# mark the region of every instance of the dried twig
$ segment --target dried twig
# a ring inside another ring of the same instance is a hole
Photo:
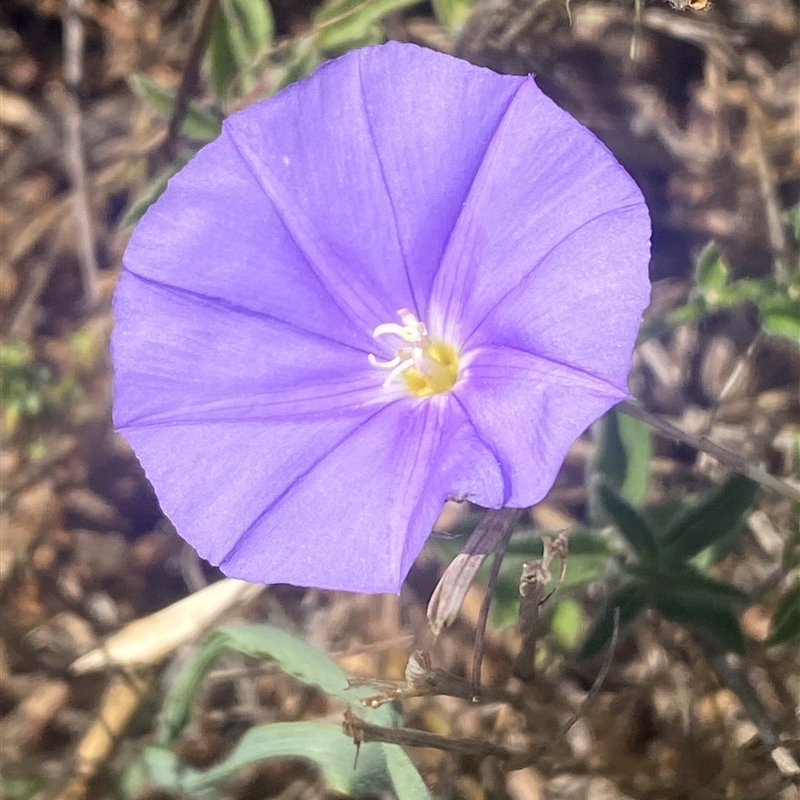
[[[711,664],[723,683],[735,693],[750,718],[757,728],[759,736],[783,778],[800,785],[800,766],[782,741],[767,712],[743,671],[734,661],[735,657],[728,654],[712,654],[707,651]]]
[[[677,441],[687,444],[699,451],[706,453],[732,469],[758,483],[765,488],[791,500],[800,502],[800,489],[785,480],[775,477],[759,467],[750,463],[741,456],[715,443],[704,436],[696,436],[680,429],[648,411],[631,400],[621,402],[617,407],[620,411],[643,421],[663,434]]]
[[[471,683],[473,691],[473,700],[477,700],[480,693],[481,671],[486,628],[488,621],[488,616],[501,565],[517,522],[522,514],[522,509],[500,509],[498,513],[503,524],[501,534],[494,548],[495,553],[476,625],[476,632],[474,646]]]
[[[584,714],[597,695],[610,669],[618,639],[619,625],[619,610],[615,609],[612,635],[606,659],[589,692],[579,708],[550,741],[533,751],[525,752],[514,751],[493,743],[474,739],[459,739],[406,728],[392,728],[370,724],[357,717],[349,710],[345,711],[344,731],[358,745],[364,742],[377,741],[413,747],[428,747],[483,759],[492,756],[501,761],[507,770],[517,770],[534,765],[551,746],[561,740]]]
[[[181,76],[181,80],[176,95],[168,125],[167,134],[161,151],[169,163],[175,159],[177,143],[182,124],[188,111],[190,102],[196,90],[198,81],[201,60],[205,52],[219,4],[219,0],[204,0],[199,12],[199,17],[190,48],[189,54]]]
[[[568,537],[562,532],[555,540],[550,537],[543,537],[543,556],[541,560],[523,565],[520,586],[519,630],[522,636],[522,642],[519,654],[515,660],[513,673],[522,680],[530,680],[534,675],[534,667],[539,628],[540,609],[559,589],[565,577],[568,551]],[[560,572],[555,588],[545,595],[545,591],[552,578],[549,566],[554,556],[558,556],[560,563]]]
[[[64,71],[66,88],[65,107],[65,151],[66,164],[74,191],[74,209],[78,240],[78,254],[85,305],[90,309],[95,307],[99,299],[97,280],[98,268],[87,187],[86,166],[82,137],[82,120],[80,108],[79,95],[82,78],[82,67],[84,44],[84,32],[80,15],[84,0],[67,0],[64,28]]]

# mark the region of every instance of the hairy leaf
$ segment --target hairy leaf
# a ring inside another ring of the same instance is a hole
[[[741,523],[743,516],[751,506],[758,490],[758,484],[742,475],[734,474],[714,493],[676,518],[668,528],[661,540],[661,548],[665,563],[678,564],[686,561],[709,546],[736,530]]]

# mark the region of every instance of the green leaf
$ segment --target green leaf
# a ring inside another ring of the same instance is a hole
[[[748,605],[751,601],[747,594],[731,584],[716,580],[690,565],[684,565],[668,574],[660,574],[658,578],[659,588],[666,593],[676,594],[693,604],[701,607],[710,604],[716,606],[741,610]]]
[[[282,670],[304,683],[316,686],[326,693],[339,697],[347,702],[353,698],[348,693],[348,680],[346,675],[332,660],[310,645],[278,628],[264,624],[248,623],[248,624],[221,626],[203,642],[178,676],[163,709],[156,735],[156,743],[167,746],[179,735],[188,720],[190,705],[206,674],[222,652],[231,649],[255,658],[268,658],[278,663]]]
[[[698,257],[695,269],[695,282],[704,294],[722,289],[728,281],[729,271],[728,267],[715,244],[711,242],[703,249]]]
[[[228,99],[234,83],[241,95],[253,86],[252,70],[257,57],[271,46],[274,36],[274,21],[270,5],[266,0],[221,0],[212,31],[206,56],[206,64],[211,88],[221,101]]]
[[[780,599],[772,617],[770,634],[765,644],[770,646],[800,641],[800,581],[798,581],[787,590]]]
[[[573,650],[579,642],[585,623],[586,615],[580,603],[572,598],[565,598],[557,604],[551,623],[551,629],[558,643],[567,650]]]
[[[150,103],[159,116],[166,120],[170,118],[175,98],[173,92],[161,86],[148,76],[140,72],[129,77],[129,82],[132,88],[137,94]],[[196,141],[204,143],[209,142],[217,138],[221,131],[221,122],[209,113],[200,109],[195,104],[191,104],[182,125],[180,133]]]
[[[765,332],[772,335],[787,338],[800,345],[800,318],[774,313],[769,313],[762,316],[762,327]]]
[[[661,539],[661,549],[665,563],[675,564],[684,562],[714,543],[736,530],[739,526],[745,513],[750,509],[758,490],[758,484],[742,475],[734,474],[721,487],[708,498],[689,509],[674,520]]]
[[[432,0],[433,11],[436,19],[452,33],[458,32],[466,22],[471,12],[474,5],[474,0]]]
[[[623,499],[634,505],[643,502],[648,488],[650,462],[652,455],[652,439],[649,428],[644,422],[612,409],[597,422],[596,429],[596,444],[595,453],[592,463],[592,472],[601,474],[607,483],[617,490]]]
[[[602,507],[628,543],[633,549],[643,565],[653,565],[657,563],[659,556],[659,547],[656,535],[639,512],[618,495],[611,487],[601,481],[597,488],[599,499]]]
[[[320,770],[328,786],[335,791],[357,797],[368,795],[391,788],[392,784],[386,763],[385,745],[378,743],[365,743],[361,745],[356,770],[354,767],[356,748],[352,740],[344,734],[340,724],[304,721],[275,723],[254,727],[247,731],[224,761],[205,770],[198,770],[183,765],[172,752],[161,748],[148,748],[144,754],[144,761],[153,782],[159,786],[197,800],[214,800],[230,781],[244,769],[269,758],[290,757],[312,761]]]
[[[705,641],[711,640],[714,644],[739,654],[743,654],[745,650],[745,641],[738,619],[738,615],[729,605],[719,601],[719,597],[713,593],[705,593],[698,591],[686,594],[668,593],[661,591],[654,598],[653,607],[666,618],[685,626],[701,639]]]
[[[408,756],[400,746],[388,745],[384,747],[386,762],[386,766],[398,800],[431,800],[431,796],[422,778]]]
[[[378,41],[384,37],[375,25],[389,14],[417,4],[418,0],[330,0],[321,6],[313,16],[313,23],[315,28],[314,37],[318,47],[329,52],[343,52],[358,46]]]
[[[611,640],[613,629],[615,609],[619,607],[619,626],[621,631],[632,623],[647,607],[650,597],[650,587],[640,582],[631,582],[622,586],[611,596],[590,630],[577,656],[578,660],[585,660],[591,658],[601,652]]]

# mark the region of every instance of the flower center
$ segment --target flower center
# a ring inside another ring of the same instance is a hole
[[[459,361],[456,349],[450,344],[431,338],[425,325],[409,310],[401,309],[398,313],[402,324],[388,323],[377,325],[372,337],[393,336],[401,341],[395,352],[395,357],[387,361],[380,361],[372,353],[368,357],[371,366],[389,371],[383,385],[387,386],[398,380],[402,381],[410,394],[419,398],[450,391],[458,379]]]

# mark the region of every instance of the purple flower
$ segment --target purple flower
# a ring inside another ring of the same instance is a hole
[[[633,181],[594,136],[545,97],[529,77],[504,76],[413,45],[391,43],[346,54],[276,96],[229,117],[220,136],[177,175],[137,228],[126,253],[115,305],[116,426],[131,443],[176,529],[206,558],[236,578],[370,592],[397,591],[448,497],[467,498],[485,507],[528,506],[546,495],[571,444],[596,418],[627,395],[626,380],[641,313],[648,301],[649,217],[641,195]]]

